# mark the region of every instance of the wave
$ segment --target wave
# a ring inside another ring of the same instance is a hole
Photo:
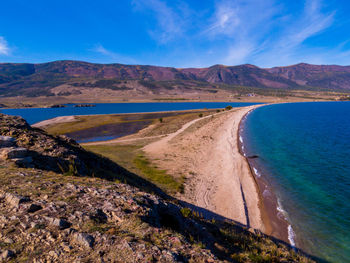
[[[263,192],[263,195],[265,198],[270,197],[272,196],[271,192],[267,189],[266,188]]]
[[[296,236],[294,231],[291,225],[289,223],[288,228],[288,239],[291,245],[291,246],[295,247],[296,246],[295,239]],[[284,218],[288,223],[287,215],[287,212],[283,209],[279,199],[277,199],[277,208],[278,212],[277,215]]]
[[[287,220],[287,216],[286,216],[287,214],[285,210],[283,208],[281,204],[279,199],[277,197],[277,209],[278,213],[277,214],[279,217],[284,219]]]
[[[254,167],[253,168],[254,172],[257,177],[260,178],[261,176],[261,175],[258,170]]]
[[[291,225],[288,225],[288,239],[291,245],[291,246],[295,247],[296,243],[295,242],[295,233]]]
[[[240,142],[243,143],[243,139],[241,135],[239,137]]]

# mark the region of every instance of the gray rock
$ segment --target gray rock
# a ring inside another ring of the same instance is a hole
[[[81,245],[89,248],[93,248],[95,240],[94,241],[94,237],[86,233],[75,233],[73,237],[74,237],[75,241]]]
[[[32,157],[28,156],[27,157],[21,158],[10,159],[14,162],[15,162],[15,164],[22,166],[27,166],[33,162],[33,161]]]
[[[3,241],[5,242],[3,243],[9,244],[13,244],[14,242],[11,238],[6,237],[6,239],[5,237]]]
[[[42,209],[42,206],[35,204],[31,204],[28,209],[27,212],[29,213],[33,213]]]
[[[19,195],[8,193],[6,193],[5,196],[5,200],[10,206],[17,207],[22,203],[29,202],[30,200],[30,198],[21,196]]]
[[[13,147],[6,147],[4,148],[0,148],[0,159],[6,160],[8,159],[12,159],[23,158],[27,156],[28,152],[29,151],[25,148],[23,148],[17,147],[19,148]]]
[[[6,250],[2,252],[0,256],[0,261],[4,261],[8,259],[12,258],[16,255],[15,254],[13,251],[9,250]]]
[[[68,228],[71,226],[71,223],[70,223],[64,219],[56,218],[48,218],[49,222],[50,225],[55,226],[59,228],[61,230]]]
[[[13,137],[9,136],[0,136],[0,147],[9,147],[14,145],[15,143],[15,139]]]

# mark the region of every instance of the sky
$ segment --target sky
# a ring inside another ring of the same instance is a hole
[[[350,65],[350,0],[291,0],[285,1],[269,0],[103,0],[6,0],[0,3],[0,62],[17,62],[40,63],[58,60],[78,60],[99,63],[141,64],[176,67],[206,67],[216,64],[232,65],[253,64],[262,67],[284,66],[300,63]]]

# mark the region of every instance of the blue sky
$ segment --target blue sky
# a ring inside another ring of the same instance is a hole
[[[204,67],[216,64],[234,65],[249,63],[262,67],[283,66],[303,62],[315,64],[331,64],[350,65],[350,2],[345,0],[297,0],[289,1],[267,0],[163,0],[30,0],[10,0],[1,2],[0,17],[0,62],[27,62],[38,63],[56,60],[71,59],[102,63],[146,64],[165,66],[186,67]]]

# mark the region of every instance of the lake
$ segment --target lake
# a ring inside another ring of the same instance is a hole
[[[268,181],[279,200],[279,210],[275,213],[282,213],[288,219],[295,234],[294,241],[307,252],[331,262],[349,262],[350,254],[350,164],[349,160],[350,152],[350,102],[312,102],[308,103],[293,103],[270,105],[258,108],[248,115],[244,126],[245,148],[248,155],[255,155],[260,156],[256,159],[258,173]]]
[[[110,114],[152,112],[173,111],[202,109],[206,108],[209,109],[224,108],[229,105],[233,107],[240,107],[253,105],[261,103],[222,102],[157,102],[153,103],[97,103],[95,107],[74,107],[74,104],[68,104],[63,108],[32,108],[10,109],[0,109],[0,112],[6,114],[20,116],[27,120],[28,124],[33,124],[45,120],[61,116],[82,115]]]

